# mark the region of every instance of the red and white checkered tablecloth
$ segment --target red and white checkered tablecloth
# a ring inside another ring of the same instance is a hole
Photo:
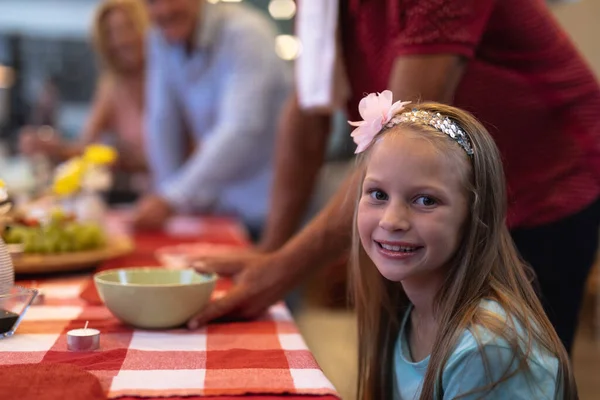
[[[120,323],[102,304],[92,301],[84,294],[90,290],[91,276],[86,274],[38,281],[37,285],[45,294],[45,304],[30,307],[16,334],[11,338],[0,340],[0,365],[38,363],[69,363],[83,368],[98,377],[109,398],[121,397],[224,396],[257,394],[274,395],[318,395],[332,398],[339,397],[333,386],[324,375],[303,340],[287,308],[282,304],[274,305],[263,318],[255,321],[212,324],[198,331],[178,330],[156,331],[135,329]],[[101,347],[98,351],[80,353],[67,351],[66,331],[83,327],[87,320],[90,328],[101,330]],[[146,238],[140,245],[136,254],[120,262],[128,266],[146,262],[150,255],[142,253],[155,249]],[[226,286],[220,285],[214,295],[221,295]],[[112,267],[117,266],[119,260],[112,262]]]

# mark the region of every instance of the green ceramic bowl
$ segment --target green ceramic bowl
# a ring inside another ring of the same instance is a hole
[[[181,326],[208,304],[217,279],[216,275],[210,275],[200,274],[191,269],[181,270],[175,270],[152,268],[131,268],[112,270],[97,273],[94,277],[96,287],[101,298],[109,310],[118,318],[124,322],[137,327],[151,329],[163,329]]]

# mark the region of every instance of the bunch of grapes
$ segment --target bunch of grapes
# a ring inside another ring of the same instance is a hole
[[[55,212],[47,223],[35,225],[17,224],[7,227],[2,236],[5,242],[11,244],[23,244],[25,253],[35,253],[48,254],[73,252],[91,250],[99,248],[104,246],[106,239],[102,228],[96,224],[88,223],[80,223],[67,218],[63,213]]]

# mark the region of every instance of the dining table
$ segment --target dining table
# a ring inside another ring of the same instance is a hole
[[[109,213],[105,222],[107,233],[117,236],[126,234],[134,243],[133,250],[129,253],[80,271],[66,273],[17,276],[17,285],[36,288],[44,293],[44,302],[30,306],[13,336],[0,340],[0,398],[5,399],[11,384],[5,376],[23,379],[14,373],[2,375],[2,368],[29,371],[27,375],[34,376],[37,369],[56,372],[67,366],[97,381],[105,398],[136,399],[143,398],[200,399],[204,398],[268,400],[279,399],[308,399],[334,400],[340,398],[334,387],[324,374],[303,339],[290,311],[283,302],[276,303],[258,319],[245,321],[235,320],[215,322],[196,330],[183,328],[164,330],[149,330],[132,327],[118,320],[103,304],[93,282],[93,273],[103,270],[134,267],[156,267],[160,265],[156,257],[157,250],[169,246],[192,243],[226,245],[233,249],[247,248],[250,244],[246,231],[240,221],[230,217],[181,216],[172,218],[162,230],[141,232],[133,230],[125,211],[114,210]],[[100,331],[100,348],[93,351],[68,351],[66,334],[69,330],[83,328],[85,324]],[[58,377],[45,384],[56,389],[74,390],[86,379],[73,379],[75,372],[68,372],[64,383]],[[222,297],[234,283],[219,278],[212,298]],[[32,378],[31,386],[43,381]]]

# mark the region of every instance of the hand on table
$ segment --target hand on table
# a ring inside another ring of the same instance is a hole
[[[185,264],[194,268],[200,272],[204,272],[209,273],[214,272],[222,276],[235,278],[245,267],[255,261],[259,260],[268,254],[255,248],[243,249],[236,249],[236,252],[233,256],[227,246],[228,252],[219,251],[218,253],[207,255],[191,255],[185,256]]]
[[[187,323],[191,330],[198,328],[213,320],[224,317],[228,317],[244,319],[251,319],[260,316],[270,306],[282,298],[294,286],[293,276],[288,273],[288,269],[282,269],[277,253],[263,253],[256,251],[249,251],[238,256],[221,256],[206,258],[191,265],[198,271],[205,273],[216,273],[223,276],[233,277],[234,285],[224,297],[213,301]]]
[[[144,230],[161,229],[167,220],[173,213],[173,209],[165,199],[155,194],[151,194],[143,197],[136,206],[133,217],[133,226],[137,229]]]

